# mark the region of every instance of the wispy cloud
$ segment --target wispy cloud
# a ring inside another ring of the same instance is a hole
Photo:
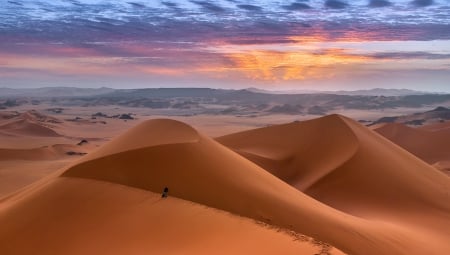
[[[312,7],[305,3],[300,3],[296,2],[288,5],[284,5],[281,7],[287,10],[294,11],[303,10],[312,9],[310,8]]]
[[[205,1],[191,1],[191,2],[196,4],[200,6],[204,9],[208,11],[215,12],[224,12],[225,10],[225,9],[218,5]]]
[[[370,0],[369,3],[369,7],[382,7],[391,6],[392,4],[392,3],[386,0]]]
[[[326,0],[325,2],[325,6],[329,8],[338,9],[343,9],[349,6],[348,5],[346,2],[335,0]]]
[[[415,0],[411,2],[414,5],[420,7],[424,7],[432,5],[435,2],[432,0]]]
[[[237,5],[238,8],[249,11],[260,11],[263,9],[259,6],[246,4],[241,4]]]

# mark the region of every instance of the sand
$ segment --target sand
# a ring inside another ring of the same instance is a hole
[[[189,125],[175,120],[161,119],[145,121],[99,148],[90,150],[88,155],[65,162],[66,166],[35,183],[0,200],[0,253],[5,254],[288,254],[318,254],[323,247],[313,245],[306,235],[336,247],[330,254],[380,255],[421,254],[447,255],[450,248],[450,206],[449,202],[450,178],[423,161],[371,130],[348,118],[337,114],[314,120],[267,127],[237,133],[213,139]],[[169,187],[169,198],[161,199],[160,194],[164,187]],[[35,148],[23,153],[27,158],[37,153]],[[50,159],[55,155],[41,148]],[[10,158],[21,154],[11,152]],[[255,223],[264,222],[266,226]]]
[[[441,170],[446,171],[449,169],[450,153],[450,122],[446,122],[444,123],[439,123],[417,128],[413,128],[405,125],[396,123],[386,124],[374,130],[377,132],[424,161],[436,167]]]
[[[8,209],[0,211],[0,221],[2,225],[0,232],[0,251],[4,254],[144,254],[290,254],[316,254],[321,248],[308,241],[294,241],[294,237],[270,228],[261,226],[248,219],[172,197],[161,199],[160,194],[111,183],[75,178],[61,178],[47,183],[45,189],[36,190]],[[333,249],[332,255],[341,255],[339,251]],[[55,211],[55,202],[59,207]]]
[[[7,111],[0,111],[0,197],[4,196],[28,185],[67,165],[85,154],[95,150],[117,132],[115,128],[111,134],[111,129],[105,130],[100,129],[100,125],[87,124],[81,125],[77,123],[68,122],[61,118],[54,117],[35,110],[23,111],[25,112]],[[87,139],[88,142],[78,145],[79,141]],[[85,137],[84,134],[91,135],[93,137]],[[89,132],[95,129],[97,133]]]

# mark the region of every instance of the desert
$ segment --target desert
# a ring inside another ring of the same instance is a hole
[[[34,106],[25,104],[2,111],[1,129],[0,180],[0,248],[4,254],[141,254],[151,252],[155,254],[365,254],[445,254],[449,249],[450,208],[449,202],[450,179],[447,174],[449,123],[432,114],[423,125],[416,126],[406,123],[377,123],[384,111],[377,112],[348,111],[355,119],[338,114],[318,116],[279,114],[250,117],[196,114],[188,116],[175,114],[169,117],[148,114],[146,108],[99,108],[73,106],[49,111],[48,105]],[[356,121],[362,116],[373,120],[369,122]],[[160,197],[166,188],[168,197]],[[119,118],[125,114],[133,118]]]
[[[198,0],[9,0],[0,2],[0,255],[388,255],[450,255],[450,1],[446,0],[218,0],[214,1]]]

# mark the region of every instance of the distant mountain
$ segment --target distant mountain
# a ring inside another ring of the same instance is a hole
[[[368,90],[340,91],[295,90],[275,91],[256,88],[249,88],[241,90],[202,88],[158,88],[136,89],[115,89],[103,87],[101,88],[88,88],[66,87],[45,87],[41,88],[27,88],[23,89],[5,88],[0,88],[0,97],[4,98],[7,97],[78,97],[103,95],[118,96],[125,96],[135,97],[139,96],[167,98],[168,97],[208,97],[226,94],[235,91],[246,91],[261,94],[274,94],[278,95],[291,94],[321,94],[365,96],[397,96],[420,95],[433,94],[433,93],[404,89],[390,89],[376,88]]]
[[[76,97],[95,96],[110,93],[114,91],[114,89],[102,87],[103,88],[88,88],[66,87],[44,87],[42,88],[28,88],[20,89],[4,88],[0,88],[0,97],[4,98],[7,97],[11,98],[12,97]]]
[[[369,125],[373,125],[387,123],[399,123],[418,126],[428,123],[444,122],[450,120],[450,108],[440,106],[432,110],[424,112],[420,112],[408,115],[396,116],[384,117],[377,120]]]
[[[377,96],[402,96],[417,95],[421,95],[432,94],[434,93],[405,89],[391,89],[377,88],[373,88],[375,89],[366,90],[344,91],[338,91],[332,92],[330,93],[334,93],[342,95],[358,95]]]
[[[265,90],[257,88],[247,88],[246,90],[257,93],[274,94],[323,94],[346,95],[351,95],[374,96],[398,96],[417,95],[436,94],[434,93],[426,92],[407,89],[391,89],[377,88],[366,90],[362,90],[348,91],[344,90],[336,91],[330,91],[308,90],[295,90],[277,91]]]
[[[267,90],[251,87],[250,88],[246,88],[245,90],[256,93],[271,94],[313,94],[322,93],[322,91],[312,90]]]

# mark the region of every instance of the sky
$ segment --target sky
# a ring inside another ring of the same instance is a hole
[[[204,1],[200,0],[131,0],[127,1],[85,0],[0,0],[0,87],[17,88],[55,86],[131,88],[152,87],[168,87],[257,88],[273,90],[351,90],[377,88],[404,88],[425,91],[450,92],[450,0],[327,0],[267,1],[233,0]]]

